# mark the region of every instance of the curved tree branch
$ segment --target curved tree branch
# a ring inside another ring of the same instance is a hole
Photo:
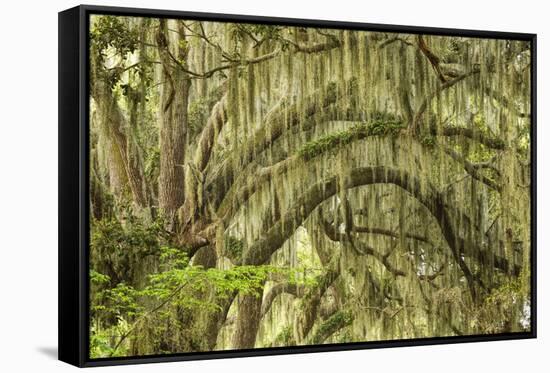
[[[321,344],[327,339],[335,333],[344,328],[352,324],[354,319],[353,315],[351,311],[337,311],[321,324],[315,332],[310,339],[308,344]]]
[[[300,297],[304,295],[306,291],[307,287],[304,285],[292,283],[280,283],[273,286],[266,294],[263,299],[263,302],[261,308],[260,317],[264,317],[269,311],[274,301],[279,295],[286,294],[290,294],[296,297]]]
[[[233,183],[238,172],[248,166],[254,159],[258,155],[271,146],[275,140],[282,136],[284,131],[300,124],[302,120],[313,117],[338,100],[344,99],[352,94],[354,88],[346,83],[341,84],[330,83],[325,88],[310,95],[302,102],[289,103],[288,99],[267,114],[264,122],[249,141],[244,144],[238,151],[240,161],[238,165],[230,159],[226,159],[207,180],[207,190],[213,194],[213,205],[217,208],[228,190]],[[319,97],[324,97],[320,101]]]
[[[492,149],[497,150],[501,150],[505,149],[505,144],[501,139],[487,135],[478,129],[474,127],[450,126],[446,126],[441,129],[440,133],[433,132],[433,135],[439,135],[448,137],[452,137],[456,136],[465,137],[478,142]]]
[[[200,135],[194,157],[194,161],[195,165],[199,171],[203,172],[206,168],[210,159],[213,149],[217,134],[219,134],[226,120],[227,116],[226,109],[227,111],[227,94],[224,95],[213,107],[207,122]]]
[[[461,242],[457,234],[451,217],[445,206],[441,195],[429,185],[423,186],[421,182],[407,171],[382,166],[364,167],[352,169],[341,182],[336,175],[317,183],[308,189],[297,201],[294,207],[288,210],[283,219],[278,220],[267,233],[244,251],[242,260],[243,264],[258,265],[267,262],[273,253],[285,242],[320,203],[336,194],[340,185],[347,189],[370,184],[385,183],[396,185],[407,191],[429,210],[439,224],[453,256],[468,282],[473,297],[476,298],[476,293],[474,285],[477,281],[461,255],[464,250],[457,243]]]

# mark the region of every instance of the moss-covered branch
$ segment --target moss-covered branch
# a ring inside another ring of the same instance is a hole
[[[404,128],[400,122],[396,120],[390,121],[379,120],[371,123],[354,125],[348,129],[323,136],[317,139],[304,144],[298,151],[299,156],[307,160],[311,159],[329,151],[336,150],[353,142],[374,136],[394,136],[400,133]]]
[[[348,82],[338,83],[331,82],[321,90],[308,96],[301,102],[292,102],[284,100],[267,114],[262,125],[244,145],[236,151],[238,155],[238,162],[229,158],[216,168],[213,174],[209,175],[207,179],[207,190],[211,193],[214,206],[218,207],[227,192],[233,183],[239,171],[246,167],[260,154],[267,149],[287,130],[300,124],[304,120],[318,114],[335,102],[350,97],[353,91]]]
[[[348,311],[338,311],[323,322],[320,325],[312,336],[309,340],[309,343],[314,344],[321,344],[335,333],[344,328],[352,324],[354,318],[352,312]]]

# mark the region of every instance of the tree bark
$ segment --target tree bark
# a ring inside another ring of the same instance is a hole
[[[162,66],[162,79],[164,83],[161,88],[159,118],[159,127],[160,131],[159,138],[160,161],[159,178],[159,206],[167,221],[167,228],[173,232],[176,228],[176,211],[184,203],[184,171],[188,118],[188,106],[190,81],[188,76],[173,59],[184,61],[187,56],[187,50],[182,21],[178,21],[177,45],[173,47],[168,31],[167,20],[160,18],[157,36],[158,51]],[[172,55],[172,50],[176,50],[176,56]]]
[[[250,295],[241,295],[238,304],[238,313],[236,323],[236,328],[234,333],[232,346],[236,349],[243,349],[254,348],[257,333],[261,317],[262,295]]]

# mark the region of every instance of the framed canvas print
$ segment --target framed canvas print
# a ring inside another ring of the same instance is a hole
[[[445,29],[89,6],[81,6],[59,13],[59,358],[78,367],[120,364],[526,338],[536,337],[535,256],[535,210],[536,36],[531,34]]]

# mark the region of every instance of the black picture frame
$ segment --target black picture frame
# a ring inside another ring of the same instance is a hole
[[[536,133],[537,112],[536,91],[536,34],[390,25],[237,15],[204,13],[164,10],[81,5],[59,13],[58,55],[59,59],[58,77],[59,81],[59,236],[59,320],[59,360],[82,367],[193,360],[320,352],[410,346],[536,338],[537,325],[536,252]],[[89,102],[88,98],[89,70],[88,50],[89,44],[89,14],[101,14],[166,18],[181,18],[207,21],[257,23],[274,25],[327,27],[345,29],[488,38],[523,40],[531,43],[531,111],[532,115],[531,136],[531,157],[532,161],[531,184],[531,240],[532,244],[531,267],[531,332],[415,339],[257,349],[114,358],[90,359],[88,355],[89,336],[88,319],[89,315],[88,290],[89,208],[88,204],[89,164],[88,124]]]

